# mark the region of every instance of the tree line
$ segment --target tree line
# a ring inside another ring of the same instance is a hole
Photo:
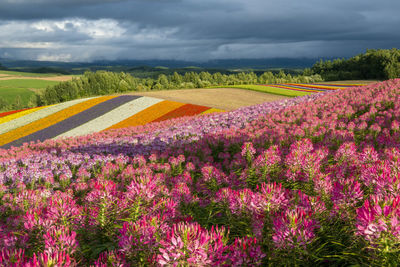
[[[56,85],[47,87],[42,94],[37,95],[37,105],[46,105],[58,103],[84,97],[117,93],[122,93],[130,91],[139,91],[162,90],[190,88],[201,88],[213,86],[224,86],[246,84],[258,84],[295,83],[309,83],[322,81],[321,76],[317,74],[308,76],[302,75],[293,76],[290,74],[286,74],[282,71],[276,74],[269,71],[257,76],[254,72],[243,72],[235,74],[227,74],[203,72],[198,73],[194,72],[188,72],[183,75],[181,75],[176,72],[171,75],[160,74],[157,79],[133,77],[129,74],[122,72],[118,73],[103,71],[91,72],[87,71],[79,78],[75,78],[70,81],[62,82]]]
[[[400,77],[400,50],[395,48],[391,49],[382,49],[378,50],[370,49],[366,51],[366,53],[357,55],[348,59],[336,59],[332,61],[330,60],[316,62],[311,69],[305,70],[305,74],[311,75],[312,74],[320,74],[324,80],[350,80],[367,79],[386,80]]]

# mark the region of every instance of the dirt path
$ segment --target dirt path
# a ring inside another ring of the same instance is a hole
[[[154,97],[174,101],[207,106],[227,110],[232,110],[240,107],[253,105],[288,98],[286,97],[253,91],[240,89],[226,88],[217,88],[215,89],[194,89],[172,90],[145,92],[135,92],[134,95],[138,95]]]
[[[66,75],[50,77],[37,77],[19,76],[8,75],[4,74],[5,75],[0,74],[0,80],[4,80],[25,79],[41,80],[52,81],[60,81],[58,82],[73,80],[71,79],[75,76]]]

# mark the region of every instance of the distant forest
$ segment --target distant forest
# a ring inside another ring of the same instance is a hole
[[[327,60],[325,61],[321,60],[313,65],[312,69],[306,69],[304,74],[317,74],[321,75],[323,79],[328,81],[339,80],[357,80],[361,79],[376,80],[386,80],[400,77],[400,50],[395,48],[392,49],[372,50],[367,50],[366,53],[358,55],[348,59],[343,59]]]
[[[118,73],[103,71],[85,72],[83,76],[75,79],[52,86],[46,88],[43,94],[37,95],[37,105],[45,105],[58,103],[71,100],[78,98],[99,95],[105,95],[113,93],[121,93],[129,91],[170,90],[168,89],[203,88],[213,86],[223,86],[247,84],[267,84],[286,83],[290,82],[295,83],[310,83],[322,81],[321,76],[317,74],[307,76],[301,75],[293,76],[282,71],[276,74],[269,71],[257,76],[254,72],[243,72],[235,74],[227,74],[203,72],[198,73],[194,72],[186,72],[183,76],[176,72],[171,75],[160,74],[157,79],[133,77],[129,74],[122,72]]]

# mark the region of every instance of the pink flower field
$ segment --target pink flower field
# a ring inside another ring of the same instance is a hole
[[[0,149],[0,266],[304,266],[396,266],[400,259],[400,78],[366,86],[324,92],[240,109],[230,112],[210,114],[196,117],[186,117],[129,128],[110,130],[85,136],[31,143],[9,149]]]

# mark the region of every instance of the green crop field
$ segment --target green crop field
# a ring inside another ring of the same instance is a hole
[[[11,104],[14,103],[15,100],[17,95],[21,96],[22,104],[25,105],[29,102],[30,98],[34,96],[35,95],[34,92],[28,89],[24,88],[1,88],[0,86],[0,98],[2,98],[7,102]]]
[[[262,92],[272,94],[285,96],[292,97],[301,96],[310,94],[310,92],[304,92],[291,90],[266,86],[260,85],[232,85],[228,86],[224,86],[224,87],[235,88],[250,90]]]
[[[12,79],[8,80],[0,80],[0,88],[30,88],[39,89],[44,88],[50,85],[54,85],[59,83],[60,82],[56,81],[38,80],[34,79]]]
[[[13,79],[9,80],[0,80],[0,97],[6,101],[13,104],[18,94],[21,98],[22,104],[25,105],[29,102],[30,98],[34,96],[36,92],[43,90],[48,86],[56,84],[60,82],[54,81],[39,80],[31,79]]]

